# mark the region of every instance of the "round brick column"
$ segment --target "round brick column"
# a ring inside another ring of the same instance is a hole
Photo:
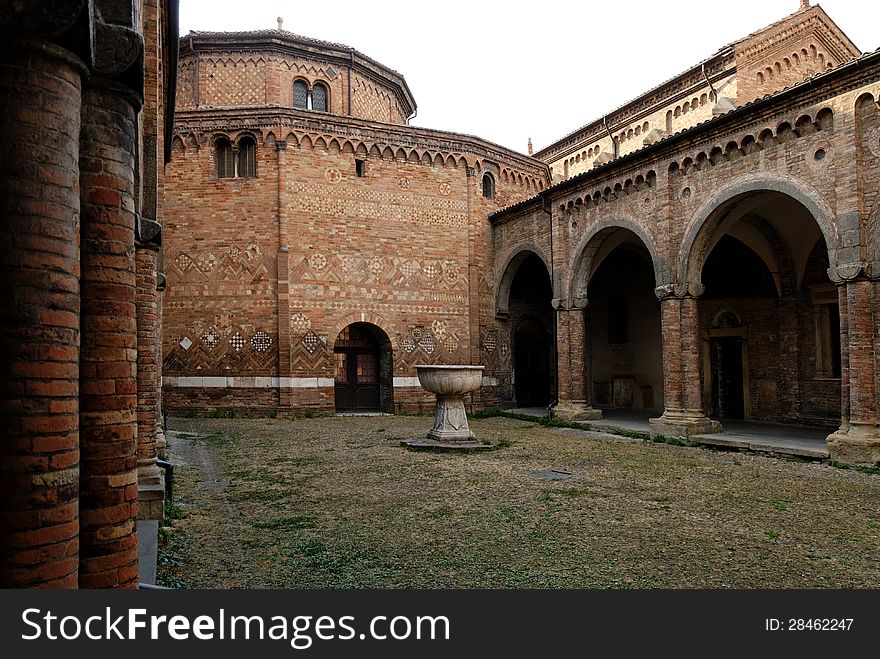
[[[158,361],[158,315],[157,266],[158,246],[147,244],[138,246],[136,250],[136,309],[137,331],[137,464],[139,483],[161,483],[161,476],[157,465],[156,429],[158,421],[159,387],[160,369]]]
[[[82,258],[81,428],[81,544],[80,587],[136,587],[138,583],[138,550],[135,524],[137,516],[137,334],[135,308],[134,182],[137,102],[130,90],[109,79],[94,79],[83,91],[81,147]]]
[[[721,424],[705,416],[702,389],[702,340],[699,323],[699,300],[692,295],[671,295],[666,291],[661,291],[661,311],[664,383],[664,412],[661,417],[650,420],[651,433],[657,435],[685,437],[698,434],[721,432]]]
[[[864,278],[847,281],[839,290],[841,323],[842,363],[842,419],[840,429],[827,437],[827,443],[832,460],[853,464],[880,465],[880,433],[878,429],[877,372],[876,339],[880,322],[877,310],[877,283]]]
[[[79,443],[78,425],[79,293],[79,150],[81,77],[85,66],[67,51],[45,43],[26,43],[9,40],[0,45],[0,212],[0,363],[0,556],[0,587],[77,587],[79,517],[78,513]]]
[[[589,392],[587,381],[587,357],[585,308],[587,303],[584,299],[578,301],[575,307],[571,309],[558,308],[556,313],[557,331],[557,366],[559,389],[558,403],[554,411],[556,417],[567,420],[595,420],[601,418],[602,412],[590,407]]]

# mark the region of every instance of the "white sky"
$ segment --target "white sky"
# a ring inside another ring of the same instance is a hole
[[[800,0],[756,0],[668,2],[651,0],[525,2],[521,0],[447,0],[440,2],[405,2],[398,0],[180,0],[181,35],[193,30],[230,31],[277,28],[276,17],[284,17],[284,29],[305,36],[345,44],[403,74],[419,107],[413,125],[474,135],[524,153],[530,136],[537,151],[715,53],[718,49],[798,10]],[[819,4],[864,53],[880,48],[880,3],[876,0],[825,0]]]

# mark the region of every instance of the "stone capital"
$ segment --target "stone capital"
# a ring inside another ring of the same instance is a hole
[[[701,296],[705,291],[705,286],[699,282],[682,282],[674,284],[670,283],[659,285],[654,290],[655,294],[659,300],[674,298],[682,299],[687,298],[696,298]]]
[[[95,46],[94,69],[98,76],[115,80],[130,88],[142,100],[144,87],[144,41],[142,35],[129,27],[97,21],[94,25],[95,31]]]
[[[162,242],[162,226],[158,221],[149,218],[138,216],[136,226],[136,240],[142,244],[151,244],[157,247],[161,246]]]
[[[661,300],[675,296],[675,292],[673,284],[663,284],[656,287],[654,290],[656,297]]]
[[[835,267],[830,267],[827,272],[830,279],[836,283],[843,283],[854,280],[864,275],[871,276],[871,264],[867,264],[859,262],[854,263],[840,264]]]
[[[93,5],[91,0],[42,0],[36,1],[0,0],[0,34],[5,42],[18,39],[41,42],[50,42],[66,50],[80,60],[80,66],[85,65],[84,75],[93,66],[95,53]]]

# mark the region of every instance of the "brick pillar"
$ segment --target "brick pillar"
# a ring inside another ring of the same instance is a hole
[[[0,35],[0,217],[0,407],[0,587],[76,587],[78,564],[79,387],[79,147],[81,76],[86,71],[82,62],[68,51],[45,42],[16,40],[5,21]],[[4,21],[11,15],[4,4]]]
[[[139,519],[161,519],[163,515],[163,503],[164,485],[161,473],[157,465],[156,429],[158,424],[158,410],[160,370],[157,345],[159,341],[158,326],[157,256],[159,247],[153,243],[138,243],[136,250],[136,313],[137,335],[137,465],[139,492]]]
[[[798,300],[792,297],[785,297],[780,300],[779,309],[779,333],[778,340],[780,363],[779,384],[778,388],[779,396],[779,413],[780,421],[791,423],[797,423],[801,417],[801,407],[802,397],[800,387],[800,305]]]
[[[689,293],[675,294],[667,287],[656,289],[661,302],[664,384],[664,412],[661,417],[650,420],[651,434],[680,437],[721,431],[720,423],[707,418],[704,413],[702,390],[702,342],[699,324],[699,300]]]
[[[122,75],[136,69],[143,52],[143,39],[128,27],[96,23],[96,52],[109,60],[96,57],[96,72],[83,92],[80,150],[82,226],[81,233],[82,277],[81,391],[80,402],[81,454],[81,522],[80,587],[138,587],[137,504],[137,332],[135,306],[135,148],[137,137],[136,115],[140,105],[140,95],[128,84],[121,83]]]
[[[827,442],[832,459],[845,463],[880,465],[880,433],[878,429],[878,412],[876,374],[878,356],[874,338],[878,331],[878,312],[875,300],[878,284],[865,278],[848,281],[840,288],[841,333],[843,361],[846,370],[842,374],[842,421],[840,429],[828,437]]]
[[[589,394],[587,366],[588,350],[586,339],[586,325],[585,314],[586,300],[577,300],[571,309],[557,308],[557,367],[559,375],[559,403],[555,409],[555,415],[564,420],[594,420],[603,418],[601,411],[592,408]]]
[[[159,369],[157,387],[159,394],[157,400],[157,410],[156,443],[157,457],[161,459],[167,459],[167,443],[164,430],[164,417],[162,399],[162,386],[163,352],[162,340],[163,332],[162,328],[164,312],[164,296],[166,276],[161,269],[163,260],[161,250],[159,256],[159,266],[160,270],[157,274],[157,304],[158,310],[156,324],[156,358]]]

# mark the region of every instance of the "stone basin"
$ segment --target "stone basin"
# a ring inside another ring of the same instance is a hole
[[[413,448],[426,448],[456,450],[471,450],[491,448],[493,444],[478,440],[469,428],[463,396],[480,389],[484,366],[458,365],[415,365],[422,388],[436,395],[436,409],[434,425],[425,438],[405,440],[404,444]]]
[[[429,392],[444,396],[461,395],[475,391],[480,388],[484,366],[444,365],[415,365],[421,386]]]

